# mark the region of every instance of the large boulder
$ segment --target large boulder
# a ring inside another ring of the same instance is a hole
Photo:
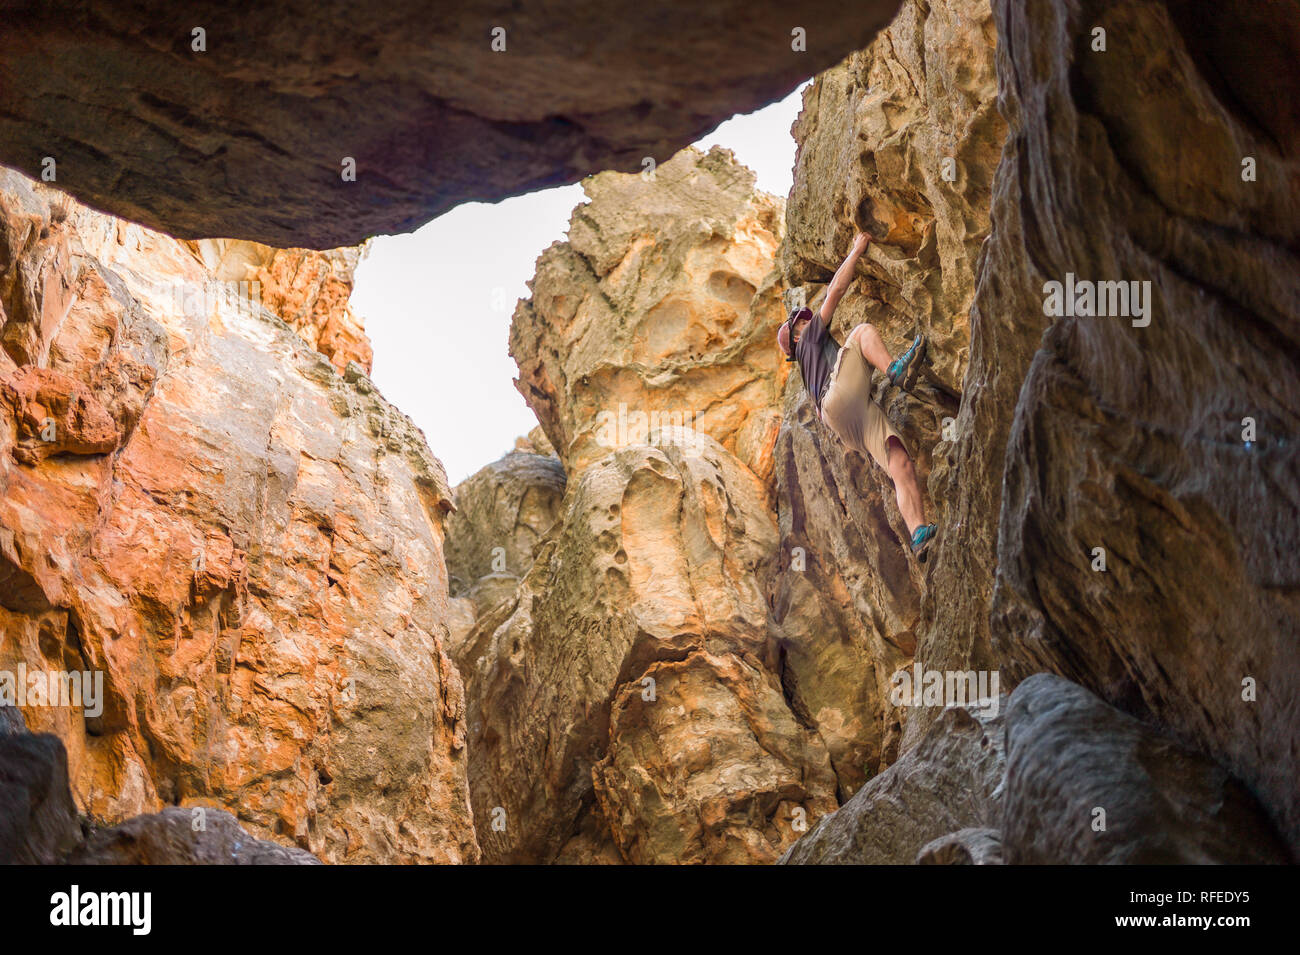
[[[829,815],[789,849],[781,860],[782,864],[911,864],[922,854],[927,862],[947,861],[933,841],[968,829],[990,830],[1001,824],[1001,791],[1005,769],[1004,700],[990,699],[944,709],[921,741],[878,776],[874,777],[837,811]],[[980,852],[983,861],[993,861],[987,849]]]
[[[356,243],[374,234],[411,230],[462,201],[494,199],[573,181],[606,168],[639,171],[646,156],[661,163],[725,119],[780,99],[803,80],[866,44],[897,10],[900,0],[814,0],[793,11],[786,3],[728,0],[710,5],[480,1],[446,10],[418,0],[343,6],[284,0],[249,6],[202,0],[179,6],[160,0],[124,4],[93,0],[57,0],[8,11],[0,47],[0,161],[34,176],[53,170],[58,184],[94,206],[185,238],[230,236],[283,246],[325,248]]]
[[[512,596],[519,580],[532,565],[534,550],[561,515],[566,481],[564,470],[555,456],[514,450],[458,484],[452,493],[455,510],[448,518],[445,552],[452,598],[469,598],[477,615],[489,610],[502,599]]]
[[[230,813],[215,809],[168,807],[160,813],[136,817],[112,828],[92,831],[67,859],[68,864],[79,865],[318,865],[320,860],[300,849],[250,837]]]
[[[28,733],[21,712],[14,706],[0,705],[0,865],[23,864],[50,864],[60,861],[81,839],[75,808],[68,786],[66,751],[56,736]]]
[[[0,670],[84,673],[103,690],[84,706],[26,704],[31,729],[56,734],[65,744],[76,805],[96,824],[108,825],[173,804],[225,806],[254,834],[310,850],[329,862],[466,861],[477,857],[465,772],[463,688],[446,649],[447,583],[442,553],[443,521],[451,501],[442,468],[410,421],[385,402],[353,364],[346,378],[233,279],[209,268],[189,245],[92,211],[13,172],[0,173]]]
[[[1001,825],[1007,861],[1012,864],[1250,864],[1290,862],[1289,852],[1254,795],[1220,766],[1110,706],[1085,689],[1055,675],[1038,674],[1022,682],[1011,696],[1006,720],[1007,770]]]
[[[723,447],[706,436],[680,430],[657,446],[639,445],[617,450],[570,479],[562,521],[540,548],[514,599],[481,618],[463,656],[469,691],[471,781],[475,815],[486,861],[774,862],[796,835],[796,820],[817,818],[835,808],[835,778],[818,732],[791,712],[768,652],[767,610],[758,581],[758,569],[776,542],[761,483]]]

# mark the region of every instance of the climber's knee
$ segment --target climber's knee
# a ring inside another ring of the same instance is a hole
[[[886,452],[890,472],[904,473],[911,468],[912,462],[910,455],[898,437],[894,435],[889,435],[886,440]]]
[[[863,322],[857,325],[851,330],[846,341],[852,342],[860,348],[864,342],[879,337],[878,333],[872,324]]]

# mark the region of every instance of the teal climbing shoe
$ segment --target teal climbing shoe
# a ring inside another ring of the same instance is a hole
[[[890,385],[901,386],[914,366],[920,361],[924,353],[926,343],[923,335],[918,334],[907,351],[889,365],[887,374]]]
[[[924,563],[927,556],[927,550],[930,543],[937,535],[937,524],[931,523],[918,527],[913,533],[911,541],[911,550],[920,562]]]

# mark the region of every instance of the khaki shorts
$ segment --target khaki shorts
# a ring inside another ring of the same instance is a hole
[[[893,435],[906,451],[906,443],[880,407],[871,397],[871,369],[855,343],[851,339],[840,349],[821,407],[822,419],[845,445],[873,458],[883,468],[888,469],[887,439]]]

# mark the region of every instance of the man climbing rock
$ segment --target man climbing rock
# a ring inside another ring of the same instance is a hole
[[[902,385],[924,353],[925,339],[919,334],[905,353],[897,359],[892,359],[878,331],[868,322],[853,327],[842,347],[831,334],[830,325],[834,310],[852,282],[856,263],[871,239],[859,232],[849,253],[829,284],[819,311],[815,314],[808,308],[793,308],[778,332],[778,343],[787,360],[799,362],[802,380],[823,421],[845,445],[873,458],[890,476],[895,487],[898,506],[911,536],[911,550],[924,562],[927,547],[937,533],[937,524],[925,522],[924,507],[912,458],[900,434],[871,396],[871,365],[885,372],[891,384]]]

